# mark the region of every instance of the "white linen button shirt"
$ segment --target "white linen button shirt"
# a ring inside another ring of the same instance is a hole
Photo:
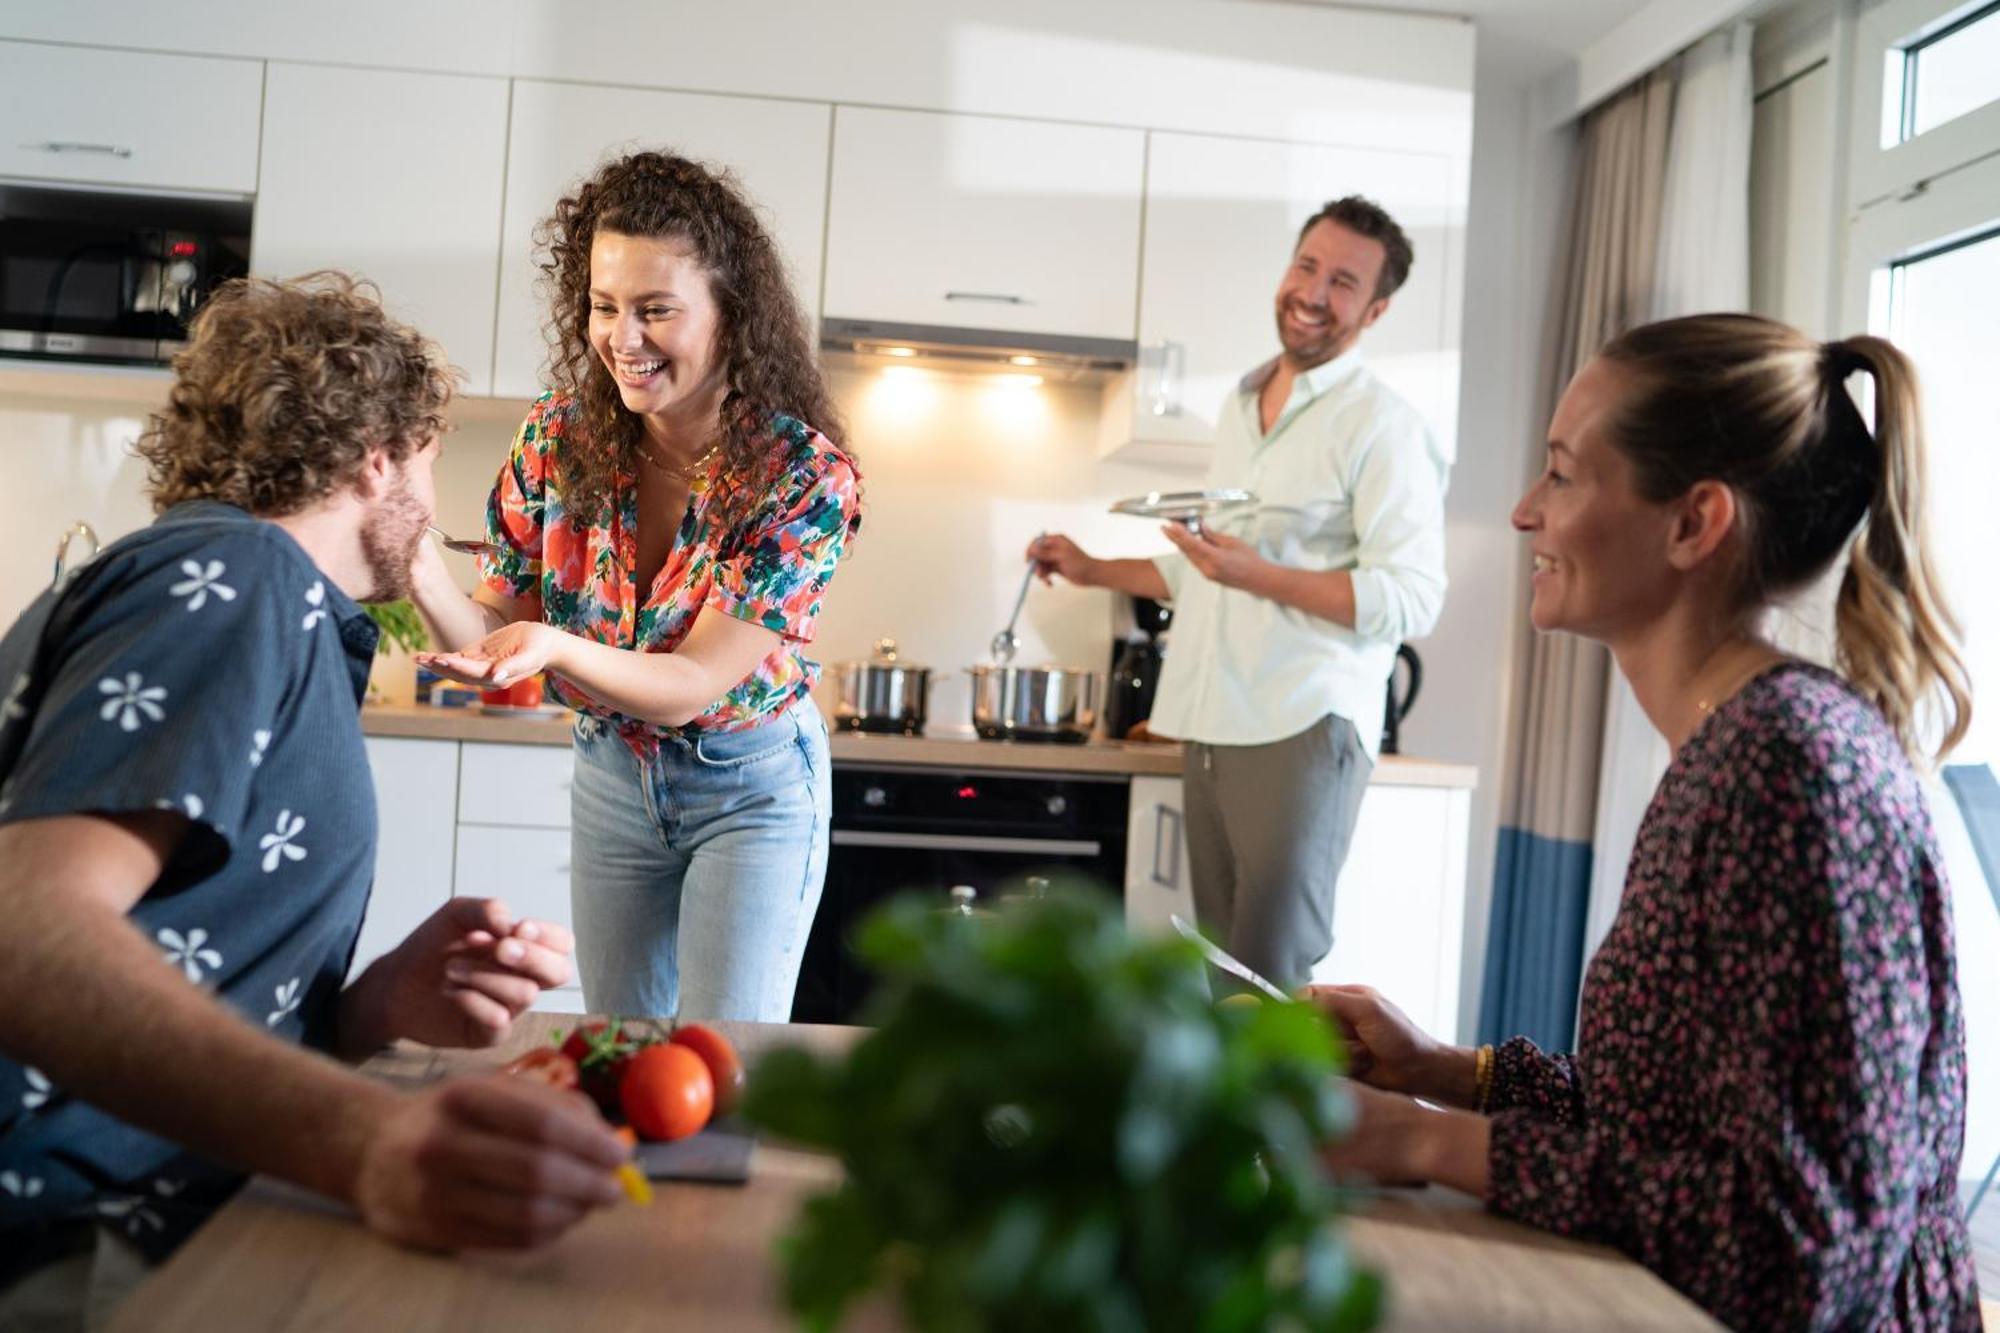
[[[1207,487],[1248,489],[1260,503],[1217,519],[1215,529],[1247,541],[1267,560],[1304,570],[1352,570],[1356,614],[1353,628],[1205,579],[1177,550],[1155,559],[1169,589],[1175,617],[1149,728],[1161,736],[1219,745],[1258,745],[1296,735],[1331,713],[1351,720],[1372,760],[1380,748],[1387,680],[1399,642],[1426,634],[1436,622],[1445,592],[1443,498],[1449,466],[1422,417],[1350,351],[1295,378],[1290,396],[1268,435],[1260,427],[1258,396],[1277,366],[1269,361],[1243,379],[1222,412]]]

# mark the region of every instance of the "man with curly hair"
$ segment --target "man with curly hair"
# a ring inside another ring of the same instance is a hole
[[[210,1214],[253,1170],[281,1177],[353,1206],[366,1224],[399,1241],[433,1247],[528,1245],[550,1238],[617,1195],[612,1173],[626,1150],[581,1099],[499,1075],[402,1093],[343,1067],[403,1037],[436,1045],[491,1045],[544,988],[567,981],[570,939],[559,926],[513,918],[498,900],[456,899],[346,985],[375,861],[376,808],[357,715],[378,633],[358,603],[404,596],[433,503],[431,475],[453,383],[438,348],[387,317],[367,290],[329,273],[292,283],[245,281],[219,290],[197,319],[168,398],[139,443],[159,517],[37,600],[0,642],[0,1013],[0,1327],[62,1327],[97,1311]]]

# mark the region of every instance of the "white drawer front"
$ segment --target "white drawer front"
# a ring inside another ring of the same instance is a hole
[[[486,743],[467,743],[461,746],[458,817],[459,823],[542,829],[568,829],[570,822],[570,793],[573,759],[571,749],[562,746]]]
[[[570,928],[570,837],[567,831],[461,825],[457,830],[454,892],[456,896],[501,898],[517,917],[532,917]],[[581,982],[573,971],[569,986],[547,993],[537,1009],[581,1012]]]
[[[0,135],[0,175],[244,194],[256,192],[263,76],[261,61],[149,54],[0,41],[0,88],[5,88],[6,124]]]

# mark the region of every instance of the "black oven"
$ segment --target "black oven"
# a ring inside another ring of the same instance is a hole
[[[852,929],[871,908],[904,889],[933,896],[940,910],[949,910],[953,886],[971,886],[983,902],[1024,887],[1036,875],[1090,883],[1116,898],[1122,896],[1129,780],[1124,776],[834,765],[831,843],[824,894],[804,957],[792,1015],[793,1022],[852,1023],[873,982],[847,946]]]
[[[187,325],[198,305],[218,283],[248,272],[250,204],[244,200],[138,195],[72,188],[60,189],[0,184],[0,355],[149,364],[167,362],[185,341]]]

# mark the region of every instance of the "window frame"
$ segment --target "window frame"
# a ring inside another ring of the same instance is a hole
[[[1902,82],[1890,83],[1889,61],[1945,35],[1990,7],[1991,0],[1889,0],[1858,15],[1854,37],[1849,207],[1855,214],[1886,203],[1916,198],[1947,176],[2000,151],[2000,98],[1886,149],[1881,145],[1881,128],[1892,110],[1899,125],[1905,123]],[[1892,93],[1897,103],[1892,109],[1885,104]]]

